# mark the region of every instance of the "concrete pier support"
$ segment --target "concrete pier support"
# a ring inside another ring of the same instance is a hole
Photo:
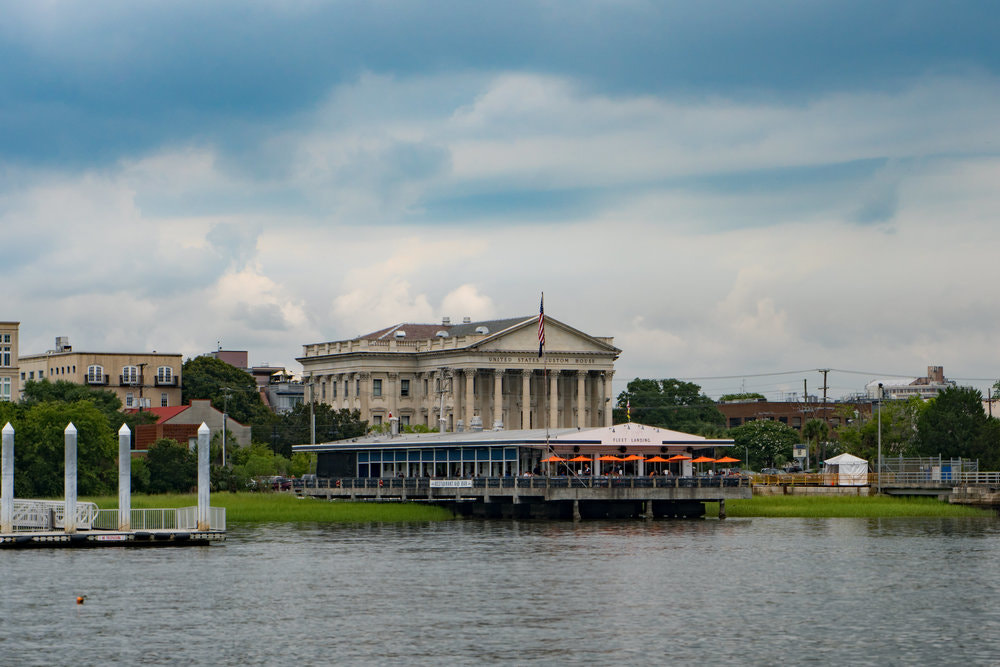
[[[64,498],[64,533],[75,533],[77,528],[77,429],[71,421],[64,431],[65,455]]]
[[[210,428],[203,422],[198,429],[198,450],[197,454],[198,464],[198,494],[197,517],[197,530],[202,531],[210,530],[209,506],[210,492],[210,471],[209,466]]]
[[[653,500],[646,500],[644,504],[644,509],[643,518],[648,519],[654,518]]]
[[[572,507],[573,517],[573,521],[578,521],[582,520],[582,516],[580,512],[579,500],[574,498]]]
[[[118,506],[119,510],[118,523],[119,530],[130,530],[130,498],[131,470],[131,431],[124,423],[118,432],[119,440],[119,473],[118,477],[119,487],[119,499]]]
[[[11,533],[13,528],[14,465],[14,429],[9,422],[2,428],[2,459],[0,477],[0,493],[2,497],[0,501],[0,533]]]
[[[723,498],[719,500],[719,519],[725,519],[726,517],[725,503],[725,499]]]

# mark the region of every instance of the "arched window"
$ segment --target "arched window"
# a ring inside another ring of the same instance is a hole
[[[104,368],[100,365],[89,365],[87,372],[87,382],[94,384],[102,384],[105,382],[104,377]]]
[[[124,366],[122,369],[122,378],[121,383],[124,385],[138,384],[139,380],[138,366]]]
[[[169,384],[173,382],[173,374],[172,367],[168,366],[162,366],[158,368],[157,375],[157,382],[161,384]]]

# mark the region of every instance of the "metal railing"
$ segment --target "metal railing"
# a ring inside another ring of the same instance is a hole
[[[429,489],[431,480],[462,480],[471,482],[471,488],[515,488],[536,489],[559,488],[702,488],[747,487],[751,485],[751,478],[747,476],[694,476],[690,477],[658,476],[573,477],[559,476],[448,478],[439,477],[433,478],[421,477],[397,478],[319,478],[306,481],[296,488],[321,489],[368,489],[409,490],[413,491]]]
[[[182,530],[197,530],[197,506],[192,507],[155,509],[131,509],[129,514],[131,531]],[[92,527],[97,530],[118,530],[120,525],[118,509],[100,509]],[[209,522],[211,530],[226,531],[226,513],[225,508],[209,507]]]
[[[63,529],[65,525],[65,505],[64,501],[20,499],[15,498],[13,502],[12,529],[16,531],[42,531]],[[86,502],[78,502],[76,508],[77,519],[76,523],[78,530],[86,530],[91,528],[99,511],[96,503]]]

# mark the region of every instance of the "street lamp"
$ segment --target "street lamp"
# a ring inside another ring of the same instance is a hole
[[[878,447],[878,457],[877,464],[878,468],[877,473],[877,491],[880,496],[882,491],[881,478],[882,471],[881,418],[881,406],[883,394],[883,383],[879,382],[878,385],[878,433],[877,437]]]

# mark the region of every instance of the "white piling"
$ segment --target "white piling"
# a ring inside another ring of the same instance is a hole
[[[131,431],[124,422],[118,432],[119,440],[119,503],[118,530],[127,531],[131,529],[130,520],[131,453]]]
[[[210,471],[209,466],[210,428],[203,422],[198,429],[198,496],[197,519],[197,530],[202,531],[210,530],[209,508],[210,496]]]
[[[0,501],[0,533],[13,533],[13,507],[14,485],[14,429],[9,422],[2,428],[2,464],[0,464],[2,479],[0,483],[0,493],[2,497]]]
[[[69,533],[76,533],[77,524],[77,429],[71,421],[64,431],[65,451],[64,513],[64,532]]]

